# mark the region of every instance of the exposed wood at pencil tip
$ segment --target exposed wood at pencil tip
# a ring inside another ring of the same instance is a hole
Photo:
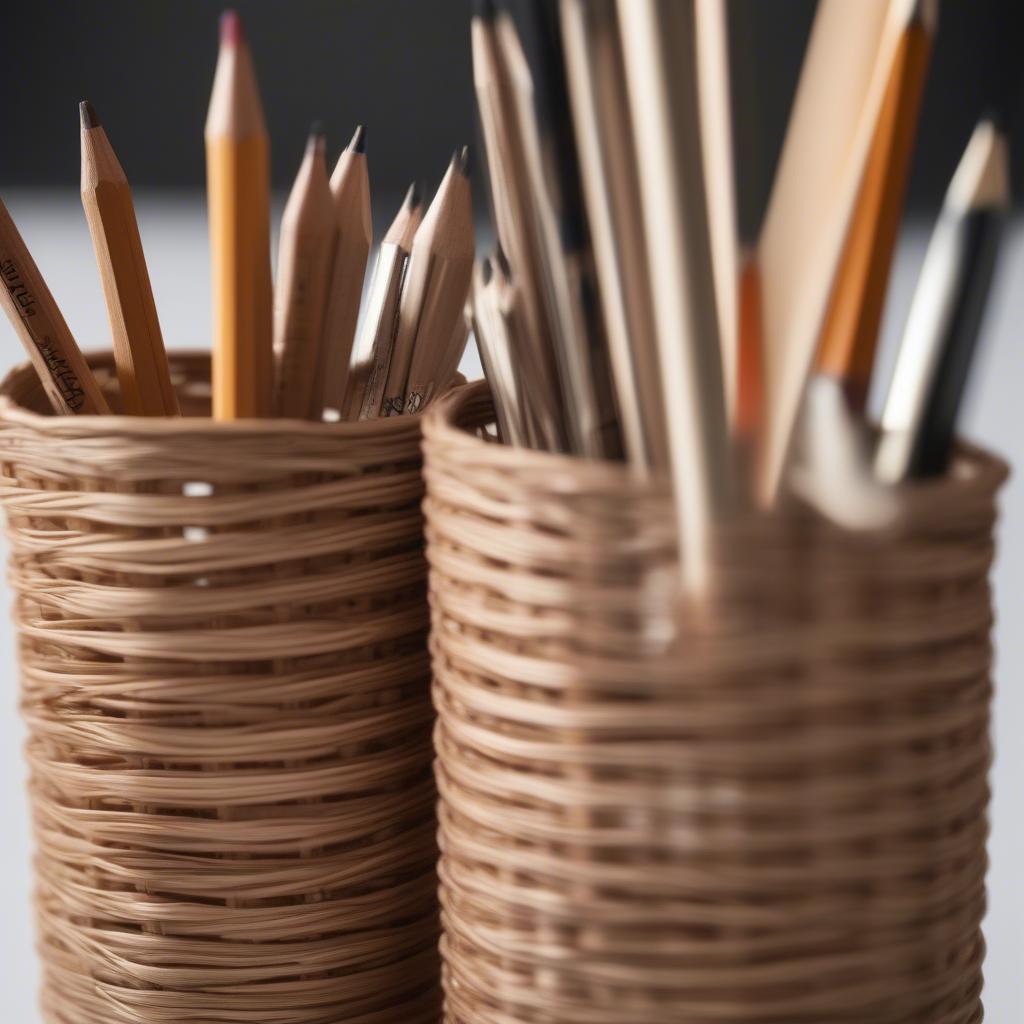
[[[128,181],[94,109],[87,101],[80,104],[82,165],[81,172],[81,194],[107,307],[124,414],[133,415],[178,416],[178,404],[171,380],[156,308]]]

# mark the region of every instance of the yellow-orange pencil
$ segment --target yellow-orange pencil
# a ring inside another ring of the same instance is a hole
[[[273,371],[269,211],[270,207],[269,144],[250,51],[237,12],[227,11],[221,18],[220,49],[205,130],[214,318],[213,359],[213,415],[222,420],[267,416],[271,414]]]

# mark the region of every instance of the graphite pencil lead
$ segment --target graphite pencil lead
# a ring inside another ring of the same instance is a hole
[[[356,128],[351,140],[347,148],[353,152],[363,154],[366,150],[366,130],[364,125],[360,124]]]
[[[87,130],[101,126],[101,122],[91,102],[87,100],[81,102],[79,106],[81,126],[82,130]]]

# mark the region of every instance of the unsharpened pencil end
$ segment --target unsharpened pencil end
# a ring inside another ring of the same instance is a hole
[[[80,102],[79,107],[81,127],[83,131],[102,126],[101,122],[91,102],[87,101]]]
[[[244,42],[245,38],[243,24],[237,11],[230,9],[224,11],[220,18],[220,43],[224,46],[237,46]]]
[[[347,149],[355,153],[364,154],[366,150],[366,133],[365,126],[361,124],[357,126]]]
[[[410,184],[403,202],[403,206],[408,210],[411,211],[421,206],[423,201],[421,185],[417,180]]]
[[[469,148],[467,144],[461,148],[454,151],[452,158],[451,165],[458,173],[464,177],[468,177],[469,163]]]

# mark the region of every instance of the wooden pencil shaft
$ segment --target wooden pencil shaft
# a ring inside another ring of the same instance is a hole
[[[398,320],[398,308],[402,281],[408,257],[408,252],[396,243],[382,242],[374,271],[364,319],[364,334],[369,351],[370,366],[359,414],[360,419],[376,418],[379,414],[387,381]]]
[[[339,408],[346,389],[365,274],[372,238],[372,225],[367,160],[364,152],[356,150],[351,146],[342,153],[331,177],[331,190],[338,233],[325,320],[321,362],[318,373],[319,391],[317,402],[320,408]],[[357,138],[362,145],[362,132],[357,130]]]
[[[613,0],[561,0],[562,33],[584,189],[619,416],[627,458],[636,471],[644,475],[651,468],[668,466],[667,443],[653,335],[646,257],[642,233],[631,124],[626,103],[624,72]]]
[[[464,307],[472,275],[474,244],[470,191],[463,154],[457,154],[453,159],[415,235],[402,285],[397,329],[381,409],[383,415],[400,415],[405,409],[406,397],[411,384],[421,396],[434,381],[438,365]]]
[[[120,387],[122,410],[125,415],[176,416],[180,412],[173,387],[129,185],[102,126],[82,129],[81,196],[98,265],[111,328],[113,349]]]
[[[110,411],[47,285],[4,204],[0,200],[0,277],[3,283],[0,300],[9,319],[31,360],[54,410],[59,414],[106,414]]]
[[[491,389],[500,437],[508,444],[519,447],[527,446],[528,438],[523,424],[513,363],[508,336],[497,303],[496,288],[486,286],[478,273],[474,282],[473,318],[475,338],[485,376]]]
[[[822,0],[818,6],[758,246],[758,259],[762,282],[762,319],[765,359],[765,427],[758,478],[758,500],[766,506],[778,496],[809,372],[813,365],[823,323],[886,88],[901,39],[922,0],[862,0],[852,5],[843,0]]]
[[[520,313],[527,326],[523,333],[522,359],[530,361],[525,374],[537,381],[540,392],[552,387],[556,392],[561,389],[559,365],[546,311],[541,266],[543,254],[528,192],[529,185],[524,148],[519,129],[508,69],[499,48],[493,20],[475,17],[472,23],[473,73],[481,128],[483,133],[497,235],[511,265],[516,268]],[[554,451],[569,451],[568,434],[565,423],[567,409],[558,399],[538,398],[544,410],[542,418],[549,429],[544,445]]]
[[[693,5],[669,0],[618,0],[618,10],[639,160],[645,233],[654,294],[655,323],[679,527],[683,583],[688,595],[701,600],[711,584],[708,573],[711,522],[728,509],[731,502],[731,465],[703,174],[694,54],[695,34]]]
[[[317,383],[329,287],[335,253],[337,234],[321,139],[308,147],[283,215],[280,234],[277,282],[274,295],[274,345],[279,357],[274,409],[279,417],[319,420],[322,414]]]
[[[894,254],[921,99],[931,48],[932,30],[921,21],[910,25],[901,40],[880,112],[822,330],[817,359],[817,370],[842,379],[853,408],[861,412],[866,406],[890,268]]]
[[[508,70],[514,121],[524,156],[528,216],[536,226],[531,258],[540,273],[540,296],[558,368],[558,376],[566,406],[565,421],[572,451],[585,457],[603,457],[606,453],[602,427],[608,409],[600,408],[596,380],[604,372],[603,331],[586,316],[578,289],[582,278],[581,259],[575,244],[568,249],[562,244],[576,236],[574,220],[560,216],[563,203],[556,186],[565,180],[560,168],[550,166],[557,148],[544,144],[537,118],[532,74],[511,16],[501,13],[494,21],[500,56]]]
[[[699,105],[713,273],[727,413],[731,422],[736,403],[738,350],[738,310],[740,277],[735,175],[732,139],[732,116],[727,5],[726,0],[694,0]]]
[[[237,37],[222,39],[206,127],[207,186],[210,228],[214,325],[213,370],[213,413],[217,420],[271,416],[273,391],[272,289],[270,263],[270,213],[269,143],[248,45]]]
[[[899,348],[891,382],[881,416],[881,435],[875,459],[875,474],[886,483],[897,483],[908,478],[941,474],[946,468],[958,412],[971,366],[997,258],[998,246],[1010,199],[1006,140],[990,122],[982,122],[976,129],[949,188],[942,211],[928,247]]]

